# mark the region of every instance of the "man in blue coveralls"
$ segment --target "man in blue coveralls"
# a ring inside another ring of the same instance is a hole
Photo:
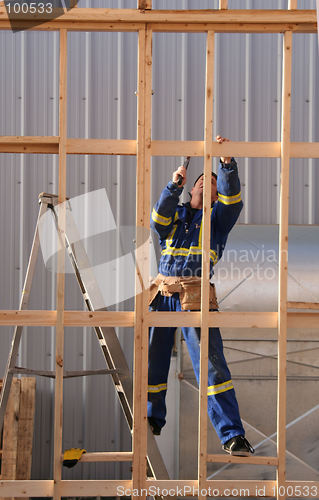
[[[172,180],[163,190],[152,212],[151,219],[151,227],[158,235],[161,247],[161,256],[159,266],[159,274],[151,286],[151,309],[158,311],[200,310],[200,293],[202,246],[201,235],[203,199],[203,173],[198,177],[190,193],[191,201],[180,206],[178,202],[186,181],[186,169],[181,165],[173,174]],[[221,441],[223,449],[232,455],[247,456],[255,451],[246,438],[230,373],[224,356],[222,339],[218,328],[209,328],[208,388],[208,415]],[[210,257],[210,275],[212,278],[214,265],[221,258],[229,233],[239,217],[243,204],[241,200],[240,183],[236,161],[232,158],[220,158],[218,177],[212,172],[211,185],[211,234]],[[166,421],[166,406],[165,401],[170,360],[176,327],[150,327],[148,387],[148,419],[154,434],[159,435]],[[190,356],[197,380],[199,380],[200,350],[200,328],[183,327],[182,331]],[[212,283],[210,289],[210,309],[217,309],[217,302]],[[216,142],[221,143],[229,140],[217,135]]]

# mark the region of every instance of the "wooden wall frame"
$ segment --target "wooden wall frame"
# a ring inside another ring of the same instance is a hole
[[[47,153],[59,155],[59,201],[66,200],[66,159],[68,154],[132,155],[137,157],[137,193],[136,224],[148,227],[150,204],[150,165],[152,156],[204,156],[205,180],[209,175],[211,158],[215,156],[262,157],[281,158],[280,223],[280,267],[278,312],[208,312],[208,281],[203,279],[201,312],[185,313],[157,313],[148,311],[146,290],[135,299],[135,311],[123,312],[64,311],[64,261],[60,262],[57,278],[57,311],[0,310],[0,325],[56,326],[56,381],[55,404],[54,475],[53,480],[0,481],[1,497],[49,496],[57,500],[67,496],[117,496],[117,486],[141,491],[139,497],[146,497],[146,489],[155,486],[160,492],[166,489],[186,488],[200,490],[199,498],[206,498],[205,489],[249,489],[249,496],[256,497],[256,488],[265,487],[266,497],[286,498],[288,488],[300,487],[301,494],[293,495],[308,499],[307,488],[316,488],[317,494],[311,498],[319,498],[319,482],[286,480],[285,469],[286,437],[286,350],[287,330],[289,326],[308,328],[317,327],[318,314],[307,312],[287,312],[287,272],[289,169],[290,158],[319,158],[319,143],[290,142],[290,113],[292,33],[317,33],[316,10],[297,10],[297,0],[290,0],[288,10],[228,10],[228,0],[219,0],[219,10],[164,11],[152,9],[152,0],[138,0],[137,9],[109,9],[75,8],[56,19],[36,26],[29,26],[33,30],[58,30],[60,37],[60,72],[59,137],[0,137],[0,153]],[[133,471],[131,480],[96,480],[70,481],[61,479],[63,372],[63,348],[64,326],[135,326],[134,367],[134,420],[132,452],[88,454],[82,461],[108,461],[127,460],[133,462]],[[276,457],[255,457],[243,458],[207,454],[207,396],[205,388],[207,384],[208,327],[213,325],[243,328],[278,328],[278,440]],[[173,322],[178,326],[198,326],[202,327],[199,421],[198,478],[180,481],[148,480],[146,474],[147,435],[146,430],[147,358],[148,328],[152,325],[169,325]],[[138,31],[138,123],[136,140],[85,139],[67,138],[67,97],[66,93],[67,31]],[[214,36],[215,32],[250,33],[284,33],[281,142],[235,142],[218,145],[212,141],[214,49]],[[206,63],[205,138],[201,141],[151,141],[152,37],[152,32],[203,32],[207,34]],[[277,479],[272,481],[212,481],[206,479],[207,461],[272,465],[277,467]],[[209,276],[209,236],[208,183],[205,182],[205,193],[203,245],[203,276]],[[5,7],[0,5],[0,30],[11,30],[10,24]],[[29,21],[20,17],[20,28],[27,28]],[[149,255],[142,255],[147,270]],[[305,304],[310,309],[316,309],[316,304]]]

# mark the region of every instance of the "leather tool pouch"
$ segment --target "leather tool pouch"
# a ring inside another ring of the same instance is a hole
[[[200,310],[201,296],[201,290],[200,281],[193,282],[190,280],[181,282],[182,290],[180,293],[181,310]],[[209,294],[209,310],[218,309],[217,297],[216,296],[215,285],[210,283]]]
[[[150,287],[150,298],[149,302],[150,306],[156,307],[155,303],[155,299],[159,293],[164,296],[171,296],[175,293],[179,293],[181,305],[181,309],[184,311],[189,310],[200,310],[201,294],[201,278],[167,277],[159,274],[152,283]],[[209,306],[210,310],[217,310],[218,306],[215,288],[215,284],[210,284],[210,289]]]

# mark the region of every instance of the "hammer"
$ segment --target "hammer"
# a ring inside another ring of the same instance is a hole
[[[187,170],[187,169],[189,165],[190,159],[192,157],[188,156],[184,159],[183,167],[184,166],[186,170]],[[180,186],[182,184],[183,178],[180,174],[179,177],[177,184],[178,185]]]

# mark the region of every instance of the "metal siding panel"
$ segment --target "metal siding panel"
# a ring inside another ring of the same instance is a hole
[[[72,137],[136,138],[137,33],[70,33],[68,40],[68,132]],[[280,140],[280,113],[281,43],[276,35],[232,35],[216,34],[215,132],[243,141],[247,133],[249,140]],[[58,135],[58,56],[59,42],[57,33],[33,32],[16,33],[2,32],[0,38],[3,49],[0,61],[2,78],[0,130],[2,135],[37,134]],[[205,61],[205,34],[163,34],[155,33],[154,38],[153,95],[153,138],[201,140],[203,136]],[[38,207],[37,196],[40,191],[57,192],[57,158],[47,155],[10,155],[0,154],[0,203],[2,231],[0,273],[7,289],[2,288],[1,303],[3,308],[16,308],[31,244]],[[130,449],[131,439],[120,410],[110,381],[101,376],[65,382],[65,421],[64,446],[83,446],[92,451],[100,449]],[[68,158],[68,193],[71,197],[105,186],[118,224],[135,225],[135,188],[136,177],[135,158],[100,156],[96,157],[75,156]],[[294,40],[292,135],[293,140],[319,140],[318,88],[319,84],[316,35],[295,35]],[[238,162],[247,202],[247,214],[239,221],[262,224],[277,222],[279,162],[274,159],[251,159],[246,169],[244,158]],[[318,160],[292,160],[291,165],[291,190],[290,223],[319,223],[319,202],[316,192],[319,181]],[[48,478],[51,472],[53,382],[37,378],[37,391],[35,449],[32,473],[34,478]],[[71,328],[66,331],[66,365],[77,369],[105,367],[93,331]],[[21,359],[27,366],[50,369],[54,368],[54,336],[51,328],[29,328],[24,338]],[[55,308],[55,275],[46,269],[40,259],[36,273],[30,308]],[[84,464],[64,473],[67,478],[93,478],[128,477],[129,464]],[[180,160],[176,158],[159,157],[152,160],[152,199],[154,202]],[[153,8],[217,8],[219,2],[207,0],[196,3],[164,0],[153,0]],[[137,0],[123,1],[80,0],[78,6],[136,8]],[[74,279],[68,276],[66,282],[67,307],[82,309],[82,301]],[[119,329],[119,336],[132,367],[133,335],[132,329]],[[1,369],[3,373],[12,334],[11,328],[2,327]],[[202,168],[202,159],[192,159],[189,175],[189,187]],[[230,0],[229,8],[247,8],[252,4],[245,0]],[[315,8],[315,1],[298,0],[298,8]],[[279,3],[272,0],[266,8],[286,7],[286,0]],[[253,2],[253,7],[264,8],[264,1]],[[119,308],[133,308],[132,303],[120,304]],[[89,68],[89,78],[84,77]],[[245,61],[248,52],[250,59]]]

